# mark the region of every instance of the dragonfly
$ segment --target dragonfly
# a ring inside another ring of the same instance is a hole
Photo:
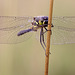
[[[46,37],[47,31],[51,31],[51,44],[57,44],[55,45],[60,44],[58,45],[62,44],[66,44],[75,43],[75,16],[57,16],[52,18],[51,30],[49,30],[47,29],[48,25],[48,16],[43,16],[27,17],[23,17],[7,16],[0,16],[0,43],[3,44],[14,44],[22,42],[29,39],[32,35],[33,32],[37,32],[40,31],[40,43],[45,51],[46,51],[46,43],[45,45],[46,41]]]

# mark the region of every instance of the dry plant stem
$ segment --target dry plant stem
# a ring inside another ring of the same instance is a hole
[[[45,63],[45,74],[43,75],[48,75],[48,71],[49,59],[49,54],[50,50],[49,52],[50,46],[50,38],[51,34],[50,36],[51,32],[52,31],[48,31],[47,34],[47,39],[46,50]],[[53,4],[53,0],[50,0],[50,7],[49,12],[48,25],[48,30],[52,30],[51,29],[52,16]]]

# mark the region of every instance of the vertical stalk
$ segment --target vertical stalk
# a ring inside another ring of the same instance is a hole
[[[50,7],[49,12],[48,25],[48,29],[49,31],[47,33],[47,37],[46,50],[45,63],[45,74],[43,75],[48,75],[48,71],[49,59],[49,54],[50,50],[49,52],[50,46],[50,42],[51,30],[50,32],[51,28],[52,16],[53,4],[53,0],[50,0]]]

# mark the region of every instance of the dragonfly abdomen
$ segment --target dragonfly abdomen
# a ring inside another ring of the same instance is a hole
[[[23,30],[18,33],[17,36],[19,36],[31,31],[33,30],[31,29],[26,29],[28,30]]]

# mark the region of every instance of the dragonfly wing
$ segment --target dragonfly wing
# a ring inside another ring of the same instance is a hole
[[[23,30],[29,29],[32,25],[31,26],[31,22],[33,18],[34,17],[15,17],[11,16],[13,17],[10,17],[6,16],[8,17],[2,16],[0,16],[0,43],[7,43],[5,44],[10,43],[15,43],[24,42],[22,41],[26,40],[31,37],[32,33],[31,35],[31,32],[28,33],[21,36],[17,36],[18,33]]]
[[[64,44],[71,43],[75,43],[75,17],[54,17],[52,21],[52,22],[54,26],[55,27],[51,28],[52,32],[51,39],[51,44]]]

